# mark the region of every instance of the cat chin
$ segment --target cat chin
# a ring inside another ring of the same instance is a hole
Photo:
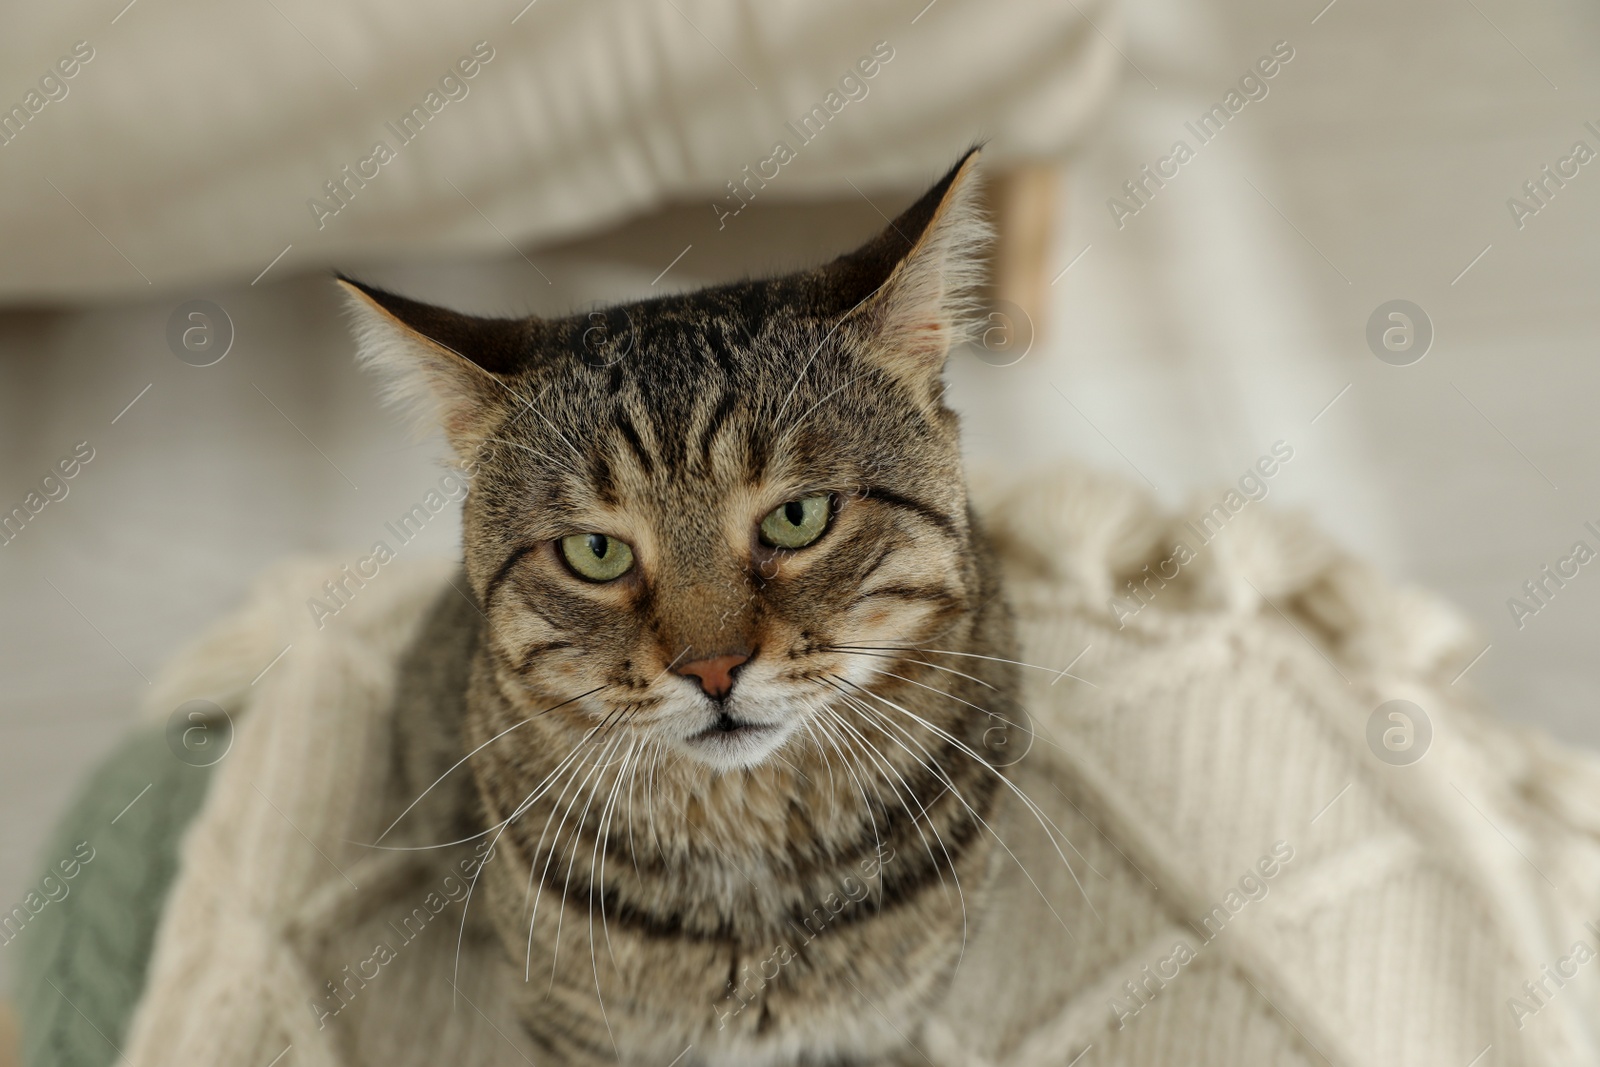
[[[791,725],[747,723],[738,729],[728,732],[710,728],[677,741],[677,747],[686,755],[715,771],[725,773],[753,769],[765,762],[786,743],[795,728]]]

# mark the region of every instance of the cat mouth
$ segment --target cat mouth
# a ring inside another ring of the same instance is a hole
[[[771,724],[743,719],[723,710],[718,712],[710,725],[680,742],[687,753],[716,770],[727,771],[752,768],[763,762],[772,751],[781,746],[788,732],[781,724]]]
[[[710,745],[733,745],[770,733],[777,728],[772,726],[739,719],[723,710],[710,726],[689,738],[690,743]]]

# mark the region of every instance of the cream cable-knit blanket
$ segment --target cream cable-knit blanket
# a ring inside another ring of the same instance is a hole
[[[1478,649],[1453,613],[1427,595],[1392,587],[1297,520],[1249,503],[1207,544],[1128,487],[1073,469],[1039,479],[984,510],[1004,552],[1028,663],[1026,699],[1039,736],[1014,777],[1078,850],[1069,873],[1022,804],[1006,803],[994,824],[1026,870],[1006,860],[1000,888],[973,919],[971,940],[947,1006],[915,1042],[937,1067],[1306,1064],[1466,1067],[1599,1064],[1600,762],[1493,720],[1455,680]],[[393,562],[319,631],[305,605],[333,569],[326,564],[289,566],[265,578],[246,607],[181,656],[160,684],[153,714],[200,696],[226,706],[238,730],[187,843],[125,1054],[134,1067],[180,1064],[311,1067],[536,1064],[504,995],[522,974],[469,925],[455,963],[461,907],[428,856],[365,848],[407,803],[391,782],[389,708],[397,656],[450,573],[448,564]],[[1407,766],[1380,760],[1366,738],[1373,709],[1397,698],[1424,708],[1433,734],[1424,758]],[[1124,582],[1171,558],[1178,539],[1195,551],[1177,577],[1135,599]],[[395,933],[404,915],[433,915],[412,941]]]

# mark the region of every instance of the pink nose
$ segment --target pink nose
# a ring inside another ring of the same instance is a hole
[[[697,660],[674,667],[674,673],[695,678],[704,692],[713,699],[721,699],[731,691],[734,683],[734,673],[751,657],[740,653],[731,653]]]

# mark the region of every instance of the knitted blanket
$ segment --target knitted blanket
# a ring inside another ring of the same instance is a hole
[[[116,1046],[142,994],[143,980],[170,885],[178,870],[180,836],[202,804],[210,771],[201,758],[186,762],[174,759],[163,728],[149,727],[133,733],[93,770],[45,846],[36,895],[23,906],[24,924],[15,910],[0,923],[0,948],[14,954],[16,1007],[23,1024],[20,1062],[26,1067],[109,1067],[117,1058]],[[0,1046],[0,1065],[9,1062]]]
[[[1480,647],[1450,610],[1424,594],[1391,586],[1299,520],[1250,503],[1195,527],[1122,484],[1069,468],[1000,494],[983,508],[1003,554],[1026,660],[1033,743],[1011,772],[1036,808],[1010,796],[992,822],[1006,846],[995,892],[971,910],[968,947],[945,1006],[913,1042],[935,1067],[1306,1064],[1468,1067],[1600,1064],[1600,962],[1600,763],[1492,719],[1458,679]],[[236,732],[185,845],[125,1054],[134,1067],[203,1063],[329,1067],[540,1063],[520,1033],[507,994],[523,976],[473,918],[474,854],[368,848],[410,801],[392,782],[390,709],[396,660],[434,597],[450,593],[448,565],[395,562],[319,628],[306,606],[338,564],[296,563],[263,579],[247,606],[182,655],[159,684],[158,712],[201,697],[226,708]],[[1044,824],[1071,843],[1060,855]]]

